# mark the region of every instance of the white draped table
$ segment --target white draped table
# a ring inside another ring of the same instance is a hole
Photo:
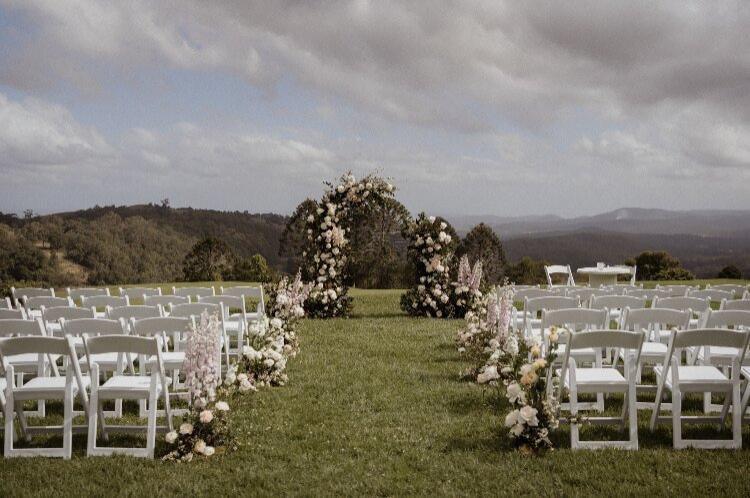
[[[589,287],[596,288],[603,286],[616,285],[618,275],[630,275],[631,270],[629,268],[620,266],[605,266],[603,267],[585,267],[577,269],[577,273],[588,276],[589,280]]]

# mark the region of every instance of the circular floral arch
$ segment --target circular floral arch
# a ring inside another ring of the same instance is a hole
[[[381,203],[387,198],[392,198],[395,190],[392,184],[386,180],[371,174],[359,180],[350,172],[343,175],[337,184],[327,183],[328,188],[318,203],[315,212],[307,216],[306,225],[309,249],[303,253],[305,267],[313,282],[313,286],[305,307],[310,316],[325,318],[348,315],[351,308],[351,300],[346,283],[346,266],[351,255],[350,234],[357,212],[364,208]]]

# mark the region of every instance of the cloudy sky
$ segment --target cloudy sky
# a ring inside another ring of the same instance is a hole
[[[194,1],[0,0],[0,212],[19,212],[28,207],[42,213],[105,204],[149,202],[169,197],[173,205],[286,213],[307,196],[320,196],[323,179],[334,179],[350,168],[357,174],[375,172],[392,177],[407,208],[443,214],[590,214],[625,206],[671,208],[750,208],[750,2],[742,1],[474,1],[396,0],[316,1]]]

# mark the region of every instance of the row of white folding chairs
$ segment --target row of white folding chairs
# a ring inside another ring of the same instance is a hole
[[[742,445],[741,429],[750,394],[750,386],[742,393],[741,377],[750,378],[750,367],[743,367],[750,331],[722,328],[703,328],[688,330],[672,330],[666,352],[660,365],[656,365],[657,389],[650,424],[652,432],[659,422],[671,421],[673,426],[673,446],[677,449],[690,447],[701,448],[725,448],[740,449]],[[637,388],[636,372],[646,334],[639,331],[589,329],[568,334],[567,345],[558,370],[561,379],[558,392],[559,400],[563,400],[563,388],[568,392],[571,433],[572,449],[612,447],[638,449],[637,410],[636,402]],[[581,441],[579,432],[581,404],[578,400],[578,394],[595,394],[599,399],[606,393],[623,393],[623,410],[620,416],[585,417],[586,423],[618,424],[625,425],[627,419],[629,438],[623,441]],[[706,393],[707,391],[726,395],[722,412],[717,415],[685,416],[682,412],[682,398],[685,393]],[[682,350],[692,349],[732,348],[729,374],[713,364],[685,365],[681,362]],[[687,439],[683,437],[683,423],[717,423],[723,427],[730,409],[732,416],[732,437],[728,439]],[[599,350],[614,348],[624,352],[624,371],[605,366],[599,361],[590,362],[591,366],[581,366],[575,355],[582,351]],[[662,399],[668,390],[672,394],[671,415],[661,416]]]
[[[0,383],[3,392],[0,401],[4,414],[4,453],[5,457],[28,456],[51,456],[71,458],[73,432],[88,432],[87,456],[125,454],[153,458],[157,429],[172,430],[172,416],[168,384],[159,336],[163,323],[149,329],[145,323],[138,323],[138,329],[147,336],[128,336],[117,330],[118,322],[108,320],[80,319],[97,323],[95,329],[104,335],[83,336],[81,344],[85,350],[84,357],[79,357],[77,336],[53,337],[46,336],[41,321],[22,321],[0,320],[0,331],[15,330],[14,336],[0,340],[0,359],[5,374]],[[119,401],[123,399],[134,399],[144,403],[148,401],[147,426],[114,426],[105,421],[101,403],[106,400]],[[64,403],[63,425],[59,426],[29,426],[22,405],[26,401],[60,400]],[[99,433],[108,440],[108,431],[129,432],[147,432],[146,448],[97,447],[97,437]],[[44,432],[63,433],[63,446],[59,448],[15,448],[19,433],[29,442],[33,434]],[[113,366],[109,358],[114,355],[120,358],[132,355],[138,357],[140,373],[126,374],[123,367]],[[77,398],[82,402],[87,425],[75,427],[73,405]],[[163,399],[167,427],[157,427],[157,401]],[[50,367],[61,357],[67,366],[65,376],[56,376]],[[106,368],[116,373],[102,383],[99,376],[100,370]],[[24,383],[22,373],[35,375]],[[89,377],[82,374],[82,364],[90,371]],[[16,418],[19,423],[19,432],[15,426]],[[170,320],[164,318],[146,320]],[[125,331],[121,323],[119,331]]]

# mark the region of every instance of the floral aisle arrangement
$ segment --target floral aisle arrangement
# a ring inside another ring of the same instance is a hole
[[[263,316],[248,329],[248,344],[243,347],[241,358],[229,368],[224,382],[226,387],[232,391],[243,393],[256,391],[258,387],[269,385],[283,385],[289,380],[285,372],[287,360],[296,356],[300,350],[296,333],[298,322],[305,314],[304,304],[310,293],[311,285],[303,283],[299,272],[292,282],[285,276],[278,283],[267,288],[268,299],[267,310],[269,317]]]
[[[454,254],[456,242],[446,231],[447,226],[446,222],[433,216],[427,217],[424,213],[420,213],[416,219],[404,230],[404,237],[409,240],[408,253],[418,275],[417,284],[401,296],[401,308],[407,313],[414,316],[443,317],[447,318],[453,315],[454,305],[452,298],[452,286],[450,276],[450,266]]]
[[[507,284],[485,295],[475,310],[468,312],[465,318],[466,325],[457,335],[458,350],[470,357],[473,362],[482,366],[471,371],[478,383],[495,386],[502,391],[510,404],[510,410],[505,417],[505,425],[518,450],[530,453],[551,449],[550,431],[558,427],[557,411],[558,403],[554,395],[558,380],[551,367],[557,355],[559,331],[553,327],[549,332],[549,348],[544,352],[540,339],[527,339],[522,332],[511,327],[511,320],[514,291]]]
[[[354,211],[364,203],[375,202],[394,195],[394,186],[387,181],[374,175],[369,175],[358,181],[350,172],[343,175],[337,185],[327,182],[328,188],[319,202],[315,214],[309,215],[306,221],[308,239],[315,247],[314,251],[304,252],[306,274],[314,281],[306,306],[308,314],[313,317],[327,318],[348,315],[351,307],[351,298],[347,295],[348,287],[344,284],[347,262],[350,255],[349,236]]]
[[[217,400],[221,367],[220,350],[220,329],[216,314],[210,316],[204,311],[197,326],[192,326],[188,336],[183,367],[190,399],[190,408],[181,423],[178,430],[169,432],[164,438],[172,449],[162,458],[166,460],[191,461],[195,455],[211,457],[218,449],[222,450],[231,446],[233,439],[228,413],[230,408],[226,401]]]
[[[480,288],[482,276],[482,264],[481,260],[474,262],[473,270],[469,262],[468,256],[464,255],[460,260],[458,270],[457,281],[453,283],[455,308],[454,313],[455,317],[463,317],[470,311],[474,311],[481,301],[482,295]]]

